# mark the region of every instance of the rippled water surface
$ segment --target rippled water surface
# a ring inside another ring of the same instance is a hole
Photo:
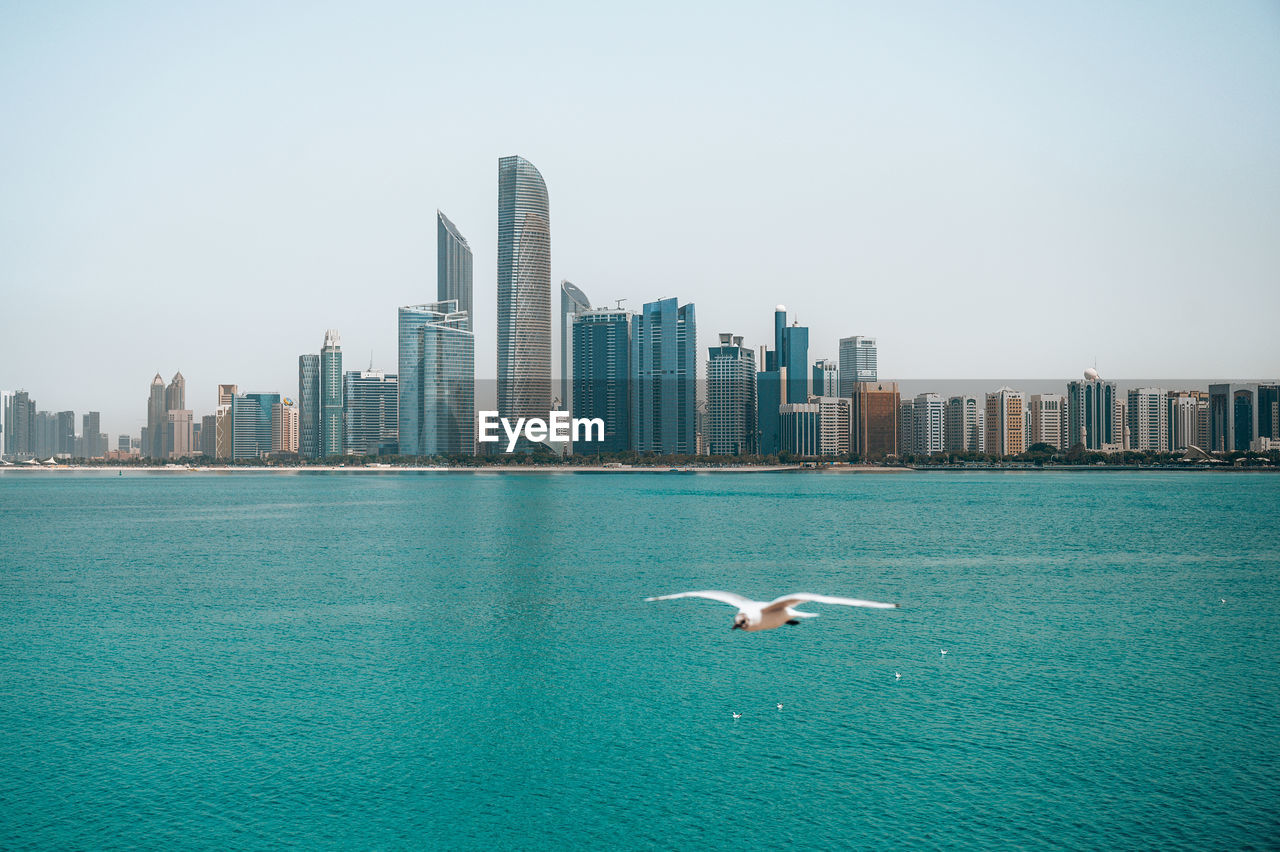
[[[598,475],[90,475],[9,472],[0,482],[0,848],[783,848],[1235,848],[1280,846],[1280,476],[1240,474]],[[648,595],[715,587],[764,598],[799,589],[901,602],[897,612],[812,606],[822,617],[760,635],[730,631],[733,609],[707,600],[641,602]]]

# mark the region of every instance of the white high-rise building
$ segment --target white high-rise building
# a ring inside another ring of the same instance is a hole
[[[915,396],[913,408],[914,419],[912,452],[921,455],[930,455],[943,452],[945,448],[945,404],[941,396],[935,393],[923,393]]]
[[[1144,387],[1129,390],[1127,408],[1129,435],[1129,449],[1147,452],[1165,452],[1169,450],[1168,393],[1164,388]]]
[[[1038,443],[1050,445],[1057,449],[1064,449],[1067,422],[1066,411],[1066,396],[1057,394],[1032,394],[1029,401],[1029,447]]]
[[[743,337],[721,332],[718,346],[709,348],[706,369],[707,386],[706,433],[707,453],[715,455],[729,455],[752,454],[756,453],[756,368],[753,350],[743,346]]]
[[[852,336],[839,340],[839,396],[849,398],[856,382],[878,383],[877,348],[876,337]]]

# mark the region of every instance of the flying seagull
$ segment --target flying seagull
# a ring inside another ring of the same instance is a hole
[[[754,601],[730,592],[720,591],[695,591],[645,598],[646,601],[668,600],[689,597],[710,599],[735,606],[739,610],[735,617],[732,629],[740,629],[753,632],[773,629],[785,624],[795,625],[800,623],[797,619],[817,617],[815,613],[800,612],[791,607],[805,603],[820,603],[886,609],[897,608],[898,604],[876,602],[849,598],[835,597],[806,593],[794,593],[780,597],[770,602]]]

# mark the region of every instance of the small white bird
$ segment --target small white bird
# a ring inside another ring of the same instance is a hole
[[[782,710],[783,708],[783,704],[781,703],[779,703],[776,705],[778,710]]]
[[[901,677],[900,673],[896,672],[895,673],[895,680],[899,680],[902,678]]]
[[[941,652],[940,652],[942,656],[944,656],[949,652],[946,650],[941,650]]]
[[[1225,598],[1220,598],[1221,603],[1223,604],[1227,603],[1226,602]]]
[[[742,713],[734,712],[732,714],[732,718],[736,720],[741,718]]]
[[[898,604],[876,602],[849,598],[835,597],[806,593],[795,593],[783,596],[769,602],[754,601],[733,593],[722,591],[695,591],[647,598],[644,601],[654,601],[693,597],[710,599],[738,607],[732,629],[740,629],[752,632],[774,629],[785,624],[795,625],[801,623],[796,619],[818,617],[815,613],[801,612],[791,608],[795,605],[809,602],[884,609],[898,608]]]

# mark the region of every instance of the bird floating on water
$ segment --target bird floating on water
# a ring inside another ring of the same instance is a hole
[[[752,632],[774,629],[785,624],[795,625],[800,623],[797,619],[817,617],[816,613],[801,612],[793,609],[794,605],[806,603],[819,603],[883,609],[898,608],[898,604],[804,593],[795,593],[783,596],[769,602],[754,601],[733,593],[722,591],[695,591],[646,598],[645,601],[654,601],[693,597],[710,599],[738,607],[732,628]]]
[[[776,705],[778,710],[782,710],[783,708],[783,704],[781,703],[779,703]]]
[[[902,678],[901,677],[900,673],[896,672],[895,673],[895,680],[899,680]]]
[[[734,712],[732,714],[733,719],[737,720],[737,719],[741,718],[742,713]]]
[[[945,649],[940,651],[941,655],[944,656],[949,652]]]

